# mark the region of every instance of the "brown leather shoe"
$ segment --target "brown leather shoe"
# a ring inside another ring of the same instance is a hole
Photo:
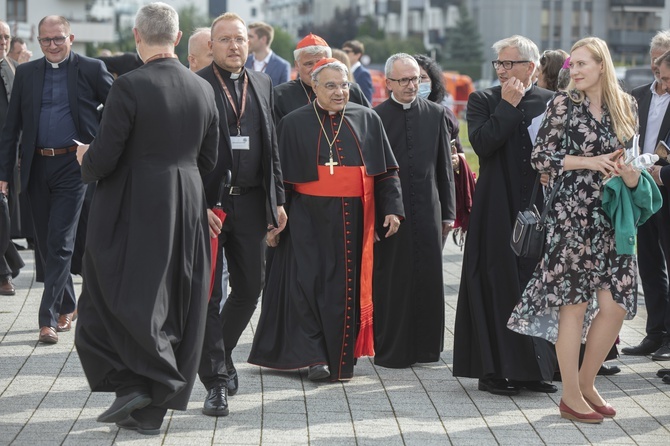
[[[67,314],[62,314],[59,316],[56,330],[59,332],[66,332],[71,330],[71,325],[73,318],[73,314],[75,313],[69,313]]]
[[[39,342],[50,344],[56,344],[58,341],[58,336],[56,330],[52,327],[45,326],[40,328]]]
[[[15,289],[13,285],[10,277],[5,277],[7,278],[0,279],[0,295],[11,296],[15,295]]]

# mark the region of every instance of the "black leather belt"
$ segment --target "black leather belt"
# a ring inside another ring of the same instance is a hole
[[[243,195],[257,188],[258,187],[245,187],[231,186],[227,186],[226,189],[227,190],[229,195],[234,196]]]
[[[44,148],[36,147],[36,151],[39,155],[44,156],[50,157],[67,154],[67,153],[71,153],[76,151],[78,146],[76,145],[62,148]]]

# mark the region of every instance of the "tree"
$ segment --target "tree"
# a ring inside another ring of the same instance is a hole
[[[454,28],[450,28],[446,30],[445,42],[443,46],[443,57],[440,61],[443,67],[448,70],[457,71],[477,79],[481,77],[481,66],[483,59],[481,38],[475,22],[470,16],[466,7],[463,4],[459,9],[459,19]]]
[[[295,49],[296,43],[292,36],[289,33],[278,27],[274,27],[274,37],[271,46],[273,52],[290,62],[294,61],[293,60],[293,50]]]
[[[344,10],[337,8],[335,11],[334,18],[329,22],[323,25],[318,28],[318,35],[325,39],[331,48],[341,48],[343,43],[354,38],[358,35],[358,23],[359,17],[352,7]]]

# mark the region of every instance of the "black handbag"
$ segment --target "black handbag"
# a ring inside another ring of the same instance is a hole
[[[540,214],[535,204],[535,200],[540,183],[541,174],[538,172],[530,200],[531,206],[517,214],[510,242],[510,246],[517,256],[533,260],[539,260],[543,253],[546,232],[544,224],[547,214],[552,204],[554,198],[561,184],[562,178],[557,180],[545,204],[542,214]],[[568,132],[572,111],[573,101],[568,96],[568,101],[566,121],[566,129],[564,133],[563,144],[567,146],[569,139]]]
[[[541,174],[538,172],[531,197],[531,207],[518,213],[514,226],[510,242],[510,246],[517,256],[534,260],[539,260],[542,255],[544,249],[546,228],[544,224],[546,216],[560,185],[560,179],[556,182],[541,214],[534,203],[540,183]]]

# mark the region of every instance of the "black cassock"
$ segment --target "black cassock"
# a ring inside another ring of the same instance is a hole
[[[533,147],[528,128],[534,118],[544,112],[553,92],[534,86],[526,93],[517,107],[501,99],[501,86],[471,93],[468,103],[468,129],[470,141],[479,158],[480,172],[474,196],[469,228],[466,240],[456,314],[454,337],[453,375],[474,378],[503,378],[515,380],[551,380],[556,367],[556,359],[553,347],[548,341],[535,337],[521,335],[508,329],[507,322],[538,262],[518,258],[510,247],[510,239],[517,212],[528,207],[536,173],[530,165],[530,154]],[[536,206],[542,208],[542,197],[537,197]]]
[[[314,100],[315,94],[310,86],[305,84],[299,78],[274,87],[274,116],[276,124],[285,116],[291,112],[300,108]],[[349,103],[355,103],[369,107],[370,104],[356,83],[351,85]]]
[[[375,242],[374,298],[375,318],[375,364],[387,367],[407,367],[417,362],[434,362],[439,360],[444,338],[444,295],[442,253],[442,220],[455,220],[455,200],[448,131],[444,107],[418,97],[406,110],[391,98],[374,109],[381,117],[398,164],[406,216],[395,236]]]
[[[203,341],[210,272],[210,250],[205,198],[200,171],[210,172],[216,163],[218,139],[218,114],[211,85],[189,71],[176,59],[158,59],[118,78],[110,91],[99,133],[86,154],[82,166],[82,175],[85,182],[98,181],[90,212],[84,261],[83,284],[75,342],[85,374],[93,391],[115,391],[128,375],[146,382],[155,406],[185,410],[198,367]]]
[[[340,121],[341,113],[331,115],[310,103],[289,115],[278,126],[279,149],[287,195],[288,226],[281,234],[264,290],[261,313],[249,359],[250,363],[277,369],[294,369],[319,364],[328,364],[332,380],[350,379],[353,375],[355,345],[359,321],[359,288],[363,218],[361,198],[355,197],[329,197],[306,195],[292,190],[292,185],[318,180],[317,165],[324,165],[329,159],[329,150],[319,120],[331,141]],[[338,164],[333,175],[338,176],[337,167],[365,165],[366,175],[373,176],[377,233],[387,232],[381,227],[385,214],[404,216],[397,165],[379,118],[371,109],[349,102],[345,112],[345,118],[333,148],[334,159]]]

